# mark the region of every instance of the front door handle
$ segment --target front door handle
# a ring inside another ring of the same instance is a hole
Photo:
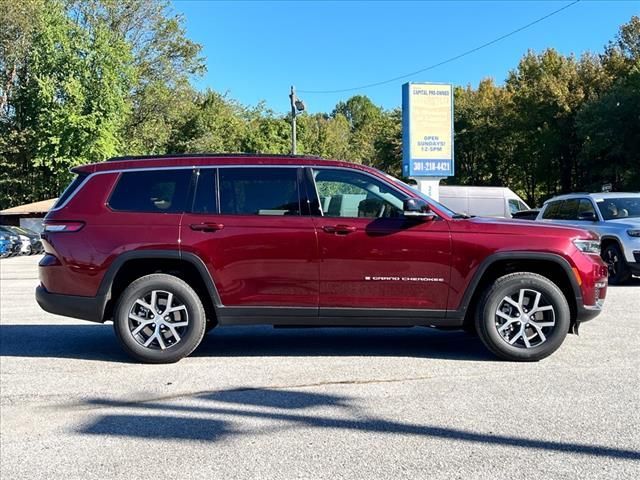
[[[191,224],[190,227],[194,231],[213,232],[221,230],[224,228],[224,224],[220,223],[210,222],[205,222],[203,223],[195,224]]]
[[[344,235],[355,232],[357,227],[348,225],[341,224],[336,225],[327,225],[322,227],[325,232],[337,234]]]

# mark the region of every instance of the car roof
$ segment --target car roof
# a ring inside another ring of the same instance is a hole
[[[101,162],[74,167],[71,171],[75,173],[92,173],[106,171],[146,168],[219,166],[224,165],[280,165],[303,166],[328,166],[357,168],[370,171],[370,168],[349,162],[323,159],[315,156],[297,155],[251,154],[240,154],[218,153],[216,154],[182,154],[115,157],[105,162]]]
[[[551,198],[544,202],[546,204],[553,201],[563,200],[588,197],[596,201],[614,198],[631,197],[635,197],[640,198],[640,192],[608,192],[592,193],[584,192],[582,193],[574,193],[561,195]]]

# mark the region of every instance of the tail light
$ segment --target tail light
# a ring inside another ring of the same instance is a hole
[[[48,221],[44,223],[44,232],[76,232],[80,230],[84,227],[85,223],[81,221]]]

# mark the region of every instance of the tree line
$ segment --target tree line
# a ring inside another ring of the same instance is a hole
[[[201,46],[187,38],[182,18],[172,12],[167,1],[149,0],[0,0],[0,208],[57,196],[70,180],[69,168],[119,155],[213,152],[290,153],[290,117],[272,111],[263,104],[248,106],[211,89],[198,91],[191,81],[206,70]],[[599,53],[565,56],[552,49],[526,52],[501,86],[486,78],[477,86],[455,87],[455,138],[456,176],[447,180],[448,184],[505,185],[519,193],[533,206],[555,194],[572,191],[598,191],[607,182],[616,190],[640,190],[640,18],[634,16]],[[338,103],[332,111],[298,116],[298,152],[370,165],[398,176],[402,171],[401,109],[384,110],[361,94]]]

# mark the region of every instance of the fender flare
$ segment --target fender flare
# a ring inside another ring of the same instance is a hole
[[[582,294],[571,266],[567,260],[558,254],[530,251],[514,251],[512,252],[500,252],[492,254],[485,258],[480,264],[466,288],[457,310],[451,310],[449,315],[464,318],[472,298],[476,292],[482,278],[488,269],[494,264],[499,261],[510,260],[531,260],[550,261],[560,266],[566,274],[574,294],[577,308],[582,305]]]
[[[601,244],[605,242],[614,242],[620,249],[624,256],[624,254],[625,254],[623,245],[619,238],[613,235],[609,235],[605,234],[600,237]]]
[[[176,250],[136,250],[125,252],[117,256],[109,266],[102,279],[96,296],[100,299],[99,311],[101,318],[104,316],[106,305],[111,298],[111,291],[114,280],[117,274],[125,263],[131,260],[146,259],[168,259],[188,262],[195,267],[202,279],[207,289],[215,310],[223,306],[217,288],[209,271],[200,257],[193,253]]]

